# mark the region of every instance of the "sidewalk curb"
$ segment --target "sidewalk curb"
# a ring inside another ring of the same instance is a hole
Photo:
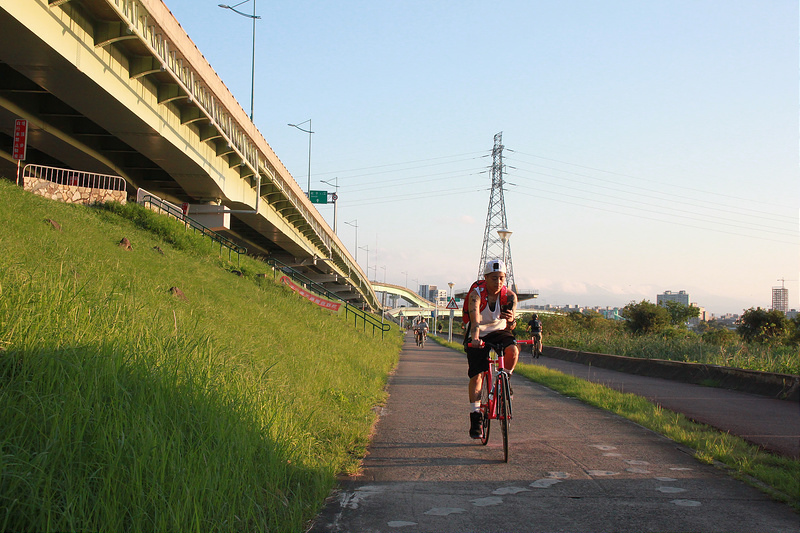
[[[543,352],[543,356],[627,373],[673,380],[692,384],[709,385],[790,401],[800,401],[800,376],[794,375],[739,369],[707,364],[671,361],[658,359],[647,359],[585,352],[545,346]]]

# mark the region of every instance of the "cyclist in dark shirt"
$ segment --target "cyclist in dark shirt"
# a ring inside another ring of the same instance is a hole
[[[535,312],[528,323],[527,328],[531,335],[532,343],[531,347],[533,356],[534,358],[538,358],[542,352],[542,335],[543,331],[542,324]]]

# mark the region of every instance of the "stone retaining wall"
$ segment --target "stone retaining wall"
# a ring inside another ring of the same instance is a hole
[[[800,401],[800,376],[740,369],[706,364],[671,361],[658,359],[648,359],[577,351],[545,346],[543,352],[544,356],[627,373],[680,381],[689,383],[714,386],[762,395],[784,400]]]
[[[50,199],[68,203],[75,203],[87,205],[95,203],[105,203],[114,201],[125,204],[127,200],[127,195],[126,191],[118,191],[106,189],[101,189],[58,184],[47,180],[33,177],[24,177],[24,190],[43,196]]]

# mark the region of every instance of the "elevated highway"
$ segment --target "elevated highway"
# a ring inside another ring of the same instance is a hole
[[[248,248],[251,254],[273,257],[297,270],[353,304],[377,309],[380,304],[364,272],[309,200],[239,104],[161,0],[0,0],[0,174],[11,178],[17,170],[11,155],[14,120],[21,117],[29,121],[28,162],[121,176],[126,180],[130,197],[141,187],[172,203],[190,203],[190,214],[203,212],[203,223]]]
[[[373,289],[378,293],[384,293],[394,295],[400,297],[406,301],[418,307],[432,309],[436,307],[434,303],[424,298],[406,287],[397,285],[373,281],[372,284]]]

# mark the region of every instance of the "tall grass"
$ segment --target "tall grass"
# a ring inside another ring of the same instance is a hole
[[[396,361],[402,341],[394,328],[382,341],[266,279],[248,275],[269,270],[261,262],[242,260],[243,277],[231,275],[232,266],[209,250],[208,243],[184,235],[181,224],[165,223],[166,231],[154,235],[140,219],[152,216],[130,207],[118,212],[61,204],[30,195],[0,179],[0,353],[0,530],[29,531],[95,530],[116,531],[170,530],[193,531],[247,530],[302,531],[330,491],[338,473],[357,470],[375,419],[373,407],[384,400],[386,376]],[[132,241],[133,251],[124,251],[116,245],[123,236]],[[179,286],[189,301],[178,299],[168,291]],[[56,219],[63,231],[54,230],[44,219]],[[119,217],[134,211],[136,220]]]
[[[753,370],[800,375],[800,347],[793,345],[750,343],[744,342],[732,334],[733,340],[720,344],[707,343],[700,335],[684,330],[671,329],[659,334],[634,335],[626,331],[621,323],[597,317],[543,316],[546,345],[582,351],[652,359],[660,359],[708,364]],[[516,334],[521,338],[526,336],[523,325],[518,324]]]
[[[588,331],[560,335],[547,336],[547,344],[576,350],[625,356],[701,363],[745,369],[790,374],[800,374],[800,350],[795,346],[778,346],[736,341],[720,346],[707,343],[697,336],[643,335],[633,335],[623,332],[612,334],[598,334]]]

